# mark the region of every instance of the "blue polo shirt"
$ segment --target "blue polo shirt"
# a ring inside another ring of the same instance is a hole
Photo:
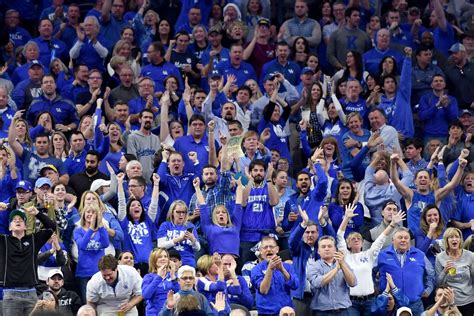
[[[67,125],[71,123],[76,123],[78,126],[79,118],[76,109],[74,105],[70,100],[64,99],[59,95],[52,101],[41,95],[41,96],[33,100],[28,110],[27,117],[28,122],[33,125],[38,114],[44,111],[50,112],[54,118],[55,124],[62,124]]]
[[[285,65],[280,64],[277,59],[268,62],[263,65],[262,72],[260,78],[260,85],[263,86],[263,81],[266,75],[271,73],[278,72],[284,75],[285,79],[289,81],[293,86],[297,86],[300,82],[300,76],[301,70],[300,66],[296,63],[292,61],[288,60]]]
[[[146,76],[152,78],[155,84],[155,92],[162,92],[165,90],[164,83],[165,78],[169,76],[169,75],[173,75],[177,77],[179,83],[178,88],[179,91],[183,91],[184,87],[179,70],[176,66],[168,62],[164,61],[161,63],[156,65],[152,64],[149,64],[142,68],[141,76]]]
[[[209,152],[208,139],[205,134],[201,139],[199,143],[195,141],[192,135],[188,135],[177,138],[174,144],[174,148],[183,155],[184,161],[185,162],[184,173],[190,173],[201,174],[204,166],[208,164]],[[197,158],[199,162],[196,166],[189,158],[188,153],[193,151],[197,153]],[[216,141],[216,149],[219,147]]]
[[[32,40],[37,43],[39,48],[39,57],[38,59],[43,65],[48,66],[53,58],[57,57],[63,60],[66,59],[68,53],[66,45],[63,41],[53,38],[49,41],[42,38],[42,37],[38,37]]]
[[[218,64],[217,69],[221,72],[225,79],[227,78],[227,75],[232,74],[236,77],[237,81],[236,82],[237,86],[239,87],[243,86],[246,81],[250,79],[257,80],[255,71],[249,63],[242,61],[240,66],[237,68],[232,65],[230,60],[222,61]]]

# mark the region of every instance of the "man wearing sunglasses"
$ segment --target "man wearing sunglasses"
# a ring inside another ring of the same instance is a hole
[[[194,290],[194,286],[196,282],[196,273],[194,268],[185,264],[184,266],[180,267],[178,271],[178,276],[180,289],[178,293],[175,294],[172,290],[169,291],[166,302],[159,314],[160,315],[174,315],[174,310],[180,297],[191,295],[197,298],[201,310],[205,312],[205,315],[211,316],[214,315],[213,311],[208,301],[205,296],[199,293]]]

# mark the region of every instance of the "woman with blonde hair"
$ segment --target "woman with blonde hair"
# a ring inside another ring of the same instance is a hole
[[[181,256],[183,265],[187,265],[195,267],[196,263],[195,258],[194,251],[199,251],[201,248],[195,226],[188,219],[188,208],[185,202],[181,200],[175,200],[170,206],[167,215],[167,221],[163,222],[160,227],[158,233],[158,239],[157,244],[159,248],[172,249],[172,248],[179,252]]]
[[[125,40],[120,40],[115,44],[112,55],[113,57],[118,56],[123,57],[127,60],[126,61],[130,66],[133,71],[135,78],[139,78],[138,77],[140,73],[140,66],[139,64],[133,56],[132,49],[132,45],[129,41]],[[107,67],[108,73],[112,76],[114,72],[113,71],[110,62]]]
[[[250,99],[250,102],[253,103],[261,97],[263,96],[263,93],[262,93],[258,84],[254,79],[250,79],[246,81],[244,85],[249,87],[252,93],[252,95]]]
[[[201,214],[200,216],[202,229],[209,243],[209,253],[230,254],[235,256],[239,256],[240,235],[240,231],[243,209],[242,210],[243,187],[239,179],[236,193],[236,197],[234,210],[231,215],[225,206],[221,204],[215,206],[212,212],[206,204],[205,199],[200,188],[200,182],[199,178],[194,178],[193,185],[196,192],[197,201]]]
[[[445,284],[454,290],[454,305],[456,305],[462,315],[474,315],[474,289],[473,283],[474,277],[474,253],[468,250],[462,249],[463,241],[463,236],[461,231],[457,228],[450,227],[446,229],[443,235],[444,252],[439,253],[436,257],[435,268],[437,277],[436,281],[437,285]]]
[[[86,303],[86,289],[87,283],[96,272],[98,272],[98,263],[101,257],[105,255],[105,250],[109,245],[109,239],[106,227],[108,227],[108,223],[103,220],[103,213],[97,205],[92,204],[85,207],[82,211],[80,217],[80,226],[74,230],[74,240],[78,247],[77,266],[75,276],[79,283],[80,293],[83,303]]]
[[[33,142],[30,136],[29,126],[27,121],[21,117],[23,114],[23,112],[17,111],[15,114],[9,127],[9,133],[16,135],[16,139],[22,146],[25,149],[31,150],[33,146]]]
[[[352,305],[349,309],[350,314],[366,315],[370,314],[372,303],[375,297],[375,289],[372,274],[372,270],[377,260],[378,255],[384,244],[386,239],[391,233],[405,218],[405,213],[400,211],[392,216],[391,222],[372,244],[370,248],[366,250],[362,250],[363,240],[362,235],[358,232],[351,232],[345,240],[345,236],[346,227],[351,219],[356,216],[361,216],[354,212],[356,208],[356,204],[348,204],[345,208],[345,216],[337,232],[337,247],[344,255],[344,259],[349,266],[353,271],[358,281],[356,286],[350,288],[350,293]],[[305,218],[307,216],[305,211]]]
[[[197,291],[205,296],[209,302],[214,302],[218,292],[223,292],[221,293],[227,294],[227,288],[225,280],[224,269],[222,262],[221,257],[218,253],[214,253],[212,256],[207,254],[200,257],[197,263],[197,267],[199,271],[202,275],[202,277],[198,278],[196,282],[196,287]],[[230,305],[226,297],[226,311],[230,314]],[[240,289],[240,286],[237,288]]]
[[[168,250],[161,248],[155,248],[149,257],[149,273],[144,276],[142,286],[142,296],[146,303],[146,315],[157,315],[166,301],[168,291],[173,290],[176,294],[179,290],[179,284],[176,277],[176,267],[174,262],[170,260]]]

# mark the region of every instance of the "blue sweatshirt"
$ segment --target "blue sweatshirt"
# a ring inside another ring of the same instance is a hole
[[[104,249],[109,246],[109,240],[107,231],[104,227],[100,227],[96,233],[91,229],[86,230],[82,227],[77,227],[74,232],[74,239],[78,248],[78,261],[76,271],[76,277],[90,277],[100,270],[98,268],[98,263],[101,257],[105,255]]]
[[[162,211],[160,215],[158,223],[161,223],[165,221],[167,212],[172,202],[176,200],[182,200],[188,205],[194,193],[194,188],[192,184],[193,179],[197,176],[193,173],[184,173],[180,176],[175,176],[171,175],[168,171],[168,165],[166,162],[162,161],[159,166],[158,170],[158,174],[160,177],[160,207]]]
[[[247,283],[243,276],[237,276],[240,285],[238,286],[231,285],[227,285],[227,292],[230,304],[239,304],[244,306],[248,308],[249,310],[253,308],[254,304],[254,299],[252,293],[251,293]]]
[[[251,276],[252,284],[256,291],[256,305],[259,314],[278,314],[280,309],[285,306],[293,307],[290,291],[298,288],[299,280],[293,269],[293,266],[287,263],[283,263],[283,266],[290,275],[290,280],[285,280],[283,273],[278,270],[274,269],[270,287],[267,294],[260,293],[260,286],[265,276],[268,266],[268,261],[264,260],[252,269]]]
[[[293,263],[293,267],[298,278],[298,287],[292,290],[291,293],[292,297],[302,299],[304,295],[305,284],[306,280],[306,268],[308,260],[311,256],[315,260],[319,259],[319,256],[317,252],[317,240],[313,248],[302,240],[305,230],[299,223],[291,233],[289,239],[289,248],[291,252]],[[329,235],[335,238],[336,234],[333,228],[330,224],[326,224],[325,228],[318,225],[319,236]]]
[[[220,254],[231,254],[235,256],[239,256],[240,236],[240,229],[242,221],[242,214],[243,212],[241,204],[236,204],[231,216],[232,226],[226,227],[222,227],[214,224],[211,219],[211,213],[207,205],[199,205],[201,216],[200,215],[202,229],[209,243],[209,253],[212,254],[216,252]]]
[[[420,120],[423,121],[423,138],[425,139],[431,137],[446,137],[448,134],[448,127],[449,123],[458,118],[458,105],[456,99],[452,96],[448,96],[449,100],[448,106],[446,107],[437,108],[436,105],[440,99],[432,92],[430,92],[422,96],[419,102],[419,106],[418,115]]]
[[[141,222],[131,222],[126,216],[120,223],[121,227],[125,234],[124,239],[124,245],[123,249],[127,251],[131,251],[135,259],[135,263],[148,263],[150,253],[152,252],[154,247],[153,243],[157,238],[156,226],[146,213],[145,216],[145,220]]]
[[[387,124],[392,126],[406,138],[412,138],[414,134],[414,127],[411,104],[411,100],[412,78],[411,74],[412,68],[412,64],[411,57],[405,57],[403,64],[400,80],[400,83],[397,89],[396,96],[390,100],[384,95],[382,95],[380,104],[377,106],[385,112],[387,119]]]
[[[146,316],[152,316],[157,315],[164,305],[167,299],[167,294],[169,290],[173,290],[176,294],[179,290],[179,285],[177,279],[171,280],[169,271],[164,279],[159,275],[155,273],[150,273],[146,274],[143,278],[142,285],[142,296],[146,303]]]

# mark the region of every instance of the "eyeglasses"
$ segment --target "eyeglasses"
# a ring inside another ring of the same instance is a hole
[[[277,247],[276,245],[265,245],[267,246],[262,246],[261,249],[265,250],[269,249],[273,249]]]
[[[176,211],[175,213],[177,214],[184,215],[188,212],[184,211]]]
[[[190,276],[188,277],[181,277],[180,279],[184,281],[191,281],[195,279],[195,277]]]

